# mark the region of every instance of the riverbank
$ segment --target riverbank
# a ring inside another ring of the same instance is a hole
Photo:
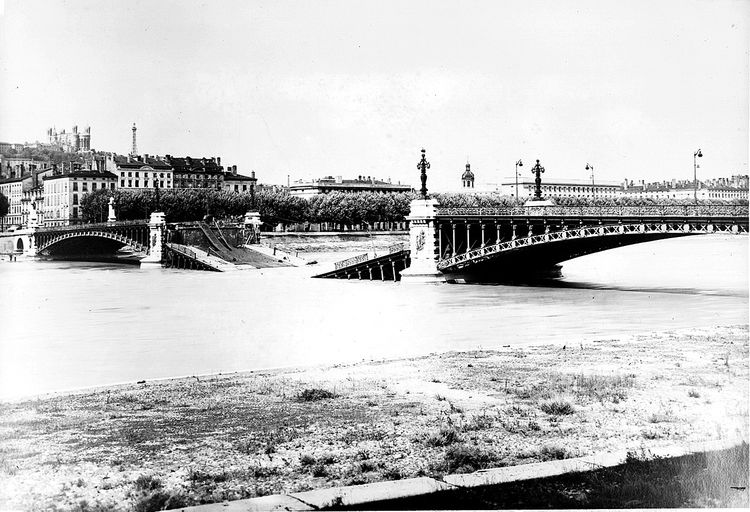
[[[585,455],[616,449],[637,449],[724,438],[748,439],[748,326],[663,333],[594,341],[436,354],[408,359],[152,381],[0,404],[0,508],[83,510],[150,510],[164,505],[177,506],[425,475],[430,476]]]

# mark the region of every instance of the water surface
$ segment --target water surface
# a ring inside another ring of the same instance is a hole
[[[631,246],[574,260],[563,265],[563,279],[532,286],[474,285],[432,285],[309,279],[310,268],[218,273],[157,269],[146,270],[127,265],[66,262],[25,262],[0,264],[2,303],[0,310],[0,397],[6,398],[52,391],[137,380],[283,366],[347,361],[541,342],[569,343],[665,329],[748,323],[748,238],[719,236],[689,237]]]

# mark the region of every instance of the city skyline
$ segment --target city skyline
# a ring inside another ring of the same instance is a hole
[[[0,141],[43,141],[46,127],[92,126],[92,148],[126,154],[130,151],[132,123],[137,123],[140,153],[220,156],[226,165],[237,164],[241,173],[260,172],[265,182],[276,183],[334,175],[367,175],[409,183],[417,182],[416,164],[421,147],[427,148],[432,189],[449,188],[458,180],[468,157],[478,181],[498,182],[512,175],[518,157],[531,164],[538,157],[551,177],[588,180],[587,162],[602,181],[692,179],[694,150],[703,149],[698,179],[747,173],[748,135],[748,8],[744,2],[617,2],[419,3],[320,2],[313,4],[235,3],[207,6],[192,2],[134,2],[106,5],[85,1],[56,3],[6,1],[1,11]]]

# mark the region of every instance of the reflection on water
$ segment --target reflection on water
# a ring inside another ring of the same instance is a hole
[[[563,265],[563,279],[526,286],[482,285],[436,285],[308,279],[311,268],[215,273],[160,269],[144,270],[125,265],[97,263],[35,262],[0,265],[4,305],[0,310],[0,397],[127,381],[247,369],[412,355],[438,351],[498,347],[502,345],[613,337],[625,333],[720,324],[748,323],[747,238],[690,237],[628,247],[575,260]]]

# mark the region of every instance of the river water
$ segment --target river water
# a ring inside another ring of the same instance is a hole
[[[528,286],[478,285],[434,285],[310,279],[311,267],[220,273],[158,269],[147,270],[120,264],[64,262],[32,262],[0,263],[0,399],[136,380],[285,366],[351,361],[542,342],[567,343],[669,329],[748,323],[748,237],[714,236],[658,241],[600,253],[565,263],[561,279]]]

